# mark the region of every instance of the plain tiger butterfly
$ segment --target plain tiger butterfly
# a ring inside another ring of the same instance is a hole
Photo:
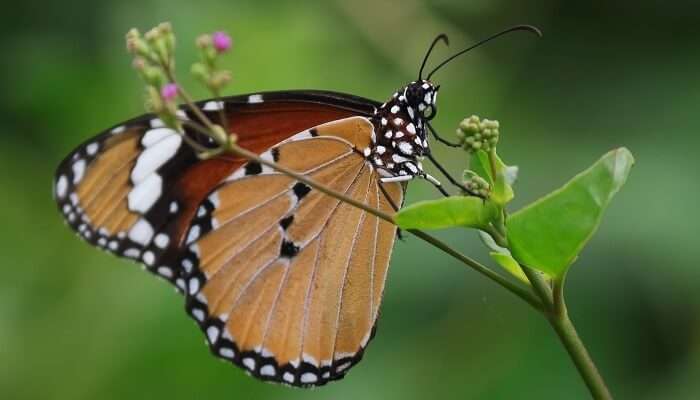
[[[80,145],[60,163],[54,179],[54,197],[67,224],[86,242],[121,257],[138,261],[151,272],[173,284],[186,298],[186,310],[201,328],[214,355],[230,361],[260,379],[304,387],[320,385],[342,378],[360,359],[374,333],[397,227],[370,214],[319,192],[262,164],[226,154],[202,161],[181,136],[153,115],[144,115],[114,126]],[[436,113],[436,98],[439,88],[429,78],[439,68],[476,45],[462,51],[443,61],[424,80],[421,73],[436,42],[447,39],[443,34],[434,40],[424,59],[417,80],[405,85],[383,103],[347,94],[324,91],[286,91],[249,94],[199,102],[195,105],[215,122],[223,118],[240,146],[300,173],[332,189],[385,212],[393,212],[403,204],[405,183],[419,176],[439,186],[439,182],[424,172],[421,160],[430,155],[426,131]],[[185,128],[184,134],[204,146],[212,144],[200,134]],[[533,28],[520,25],[490,37],[477,45],[514,30]],[[183,107],[181,118],[195,118]]]

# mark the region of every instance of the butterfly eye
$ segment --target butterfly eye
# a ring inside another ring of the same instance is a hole
[[[437,113],[437,109],[435,105],[434,104],[430,104],[423,112],[423,118],[428,121],[432,120],[436,115]]]

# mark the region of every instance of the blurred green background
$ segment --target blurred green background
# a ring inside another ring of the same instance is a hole
[[[142,112],[142,90],[123,45],[123,34],[132,26],[145,29],[161,21],[172,20],[179,38],[179,60],[183,78],[194,55],[192,43],[197,34],[225,28],[234,37],[234,51],[225,60],[235,73],[231,93],[298,88],[332,89],[381,100],[415,76],[428,42],[440,31],[450,34],[453,50],[516,23],[532,23],[544,30],[544,39],[518,33],[482,47],[436,74],[435,80],[442,85],[436,127],[449,138],[460,119],[472,114],[501,120],[501,155],[521,167],[514,210],[554,188],[613,147],[627,145],[638,159],[630,180],[613,203],[601,227],[569,274],[568,301],[572,317],[615,396],[621,399],[696,399],[700,394],[700,282],[697,206],[700,202],[697,155],[700,139],[700,5],[692,2],[591,2],[587,4],[552,0],[531,4],[502,1],[328,1],[319,3],[145,0],[138,2],[70,0],[55,2],[28,0],[5,6],[1,17],[0,110],[0,240],[2,251],[0,290],[0,397],[5,399],[244,398],[402,399],[445,398],[496,399],[584,399],[588,392],[547,323],[516,298],[411,236],[396,246],[377,335],[364,359],[344,380],[308,392],[258,382],[210,356],[200,332],[182,310],[182,300],[168,286],[132,265],[86,246],[65,227],[50,197],[53,168],[74,146],[108,126]],[[467,254],[489,261],[475,234],[456,230],[439,234]],[[457,174],[465,165],[464,154],[434,144],[434,152]],[[437,196],[425,182],[412,183],[408,202]],[[438,48],[433,62],[449,54],[445,48]]]

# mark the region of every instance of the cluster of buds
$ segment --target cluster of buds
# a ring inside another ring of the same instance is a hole
[[[472,171],[468,170],[464,172],[463,179],[463,184],[466,189],[472,194],[476,195],[485,199],[489,197],[491,190],[489,183],[486,180]]]
[[[465,149],[471,153],[480,150],[489,151],[495,148],[498,142],[499,136],[499,121],[485,119],[481,121],[478,116],[472,116],[465,119],[460,123],[456,133]]]
[[[143,35],[136,29],[131,29],[126,36],[127,49],[133,57],[133,66],[146,84],[147,109],[157,114],[168,126],[180,128],[176,115],[177,106],[176,101],[179,90],[177,85],[173,82],[174,66],[175,37],[171,25],[167,23],[162,23]]]
[[[216,32],[210,35],[208,33],[197,38],[196,44],[200,51],[200,61],[192,65],[191,71],[193,75],[215,94],[220,92],[231,80],[231,75],[229,71],[218,69],[216,65],[217,58],[222,54],[227,52],[232,47],[232,40],[225,32]]]

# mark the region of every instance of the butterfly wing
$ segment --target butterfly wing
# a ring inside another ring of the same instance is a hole
[[[187,310],[206,334],[213,353],[242,367],[257,377],[298,386],[320,385],[343,376],[361,357],[375,326],[396,229],[393,225],[272,170],[249,163],[239,169],[209,194],[200,205],[200,212],[188,230],[185,248],[180,258],[184,279],[179,285],[188,289]],[[294,136],[262,155],[272,159],[348,196],[390,213],[393,204],[402,204],[402,187],[395,183],[384,185],[390,201],[379,186],[378,175],[365,161],[360,151],[369,145],[373,127],[366,118],[354,117],[324,124]]]
[[[54,182],[54,198],[68,225],[89,243],[119,256],[143,262],[149,270],[172,282],[177,278],[177,271],[169,264],[176,255],[198,206],[211,189],[241,166],[244,160],[229,156],[201,161],[179,135],[164,126],[160,120],[151,115],[145,115],[114,127],[91,139],[69,154],[58,167]],[[257,153],[261,153],[292,135],[319,124],[355,115],[364,115],[372,111],[376,103],[349,95],[316,91],[293,91],[256,94],[226,98],[222,101],[205,101],[197,104],[211,119],[218,120],[222,108],[231,131],[237,133],[239,145]],[[185,134],[205,145],[210,145],[206,138],[188,130]],[[183,112],[182,118],[193,117]]]

